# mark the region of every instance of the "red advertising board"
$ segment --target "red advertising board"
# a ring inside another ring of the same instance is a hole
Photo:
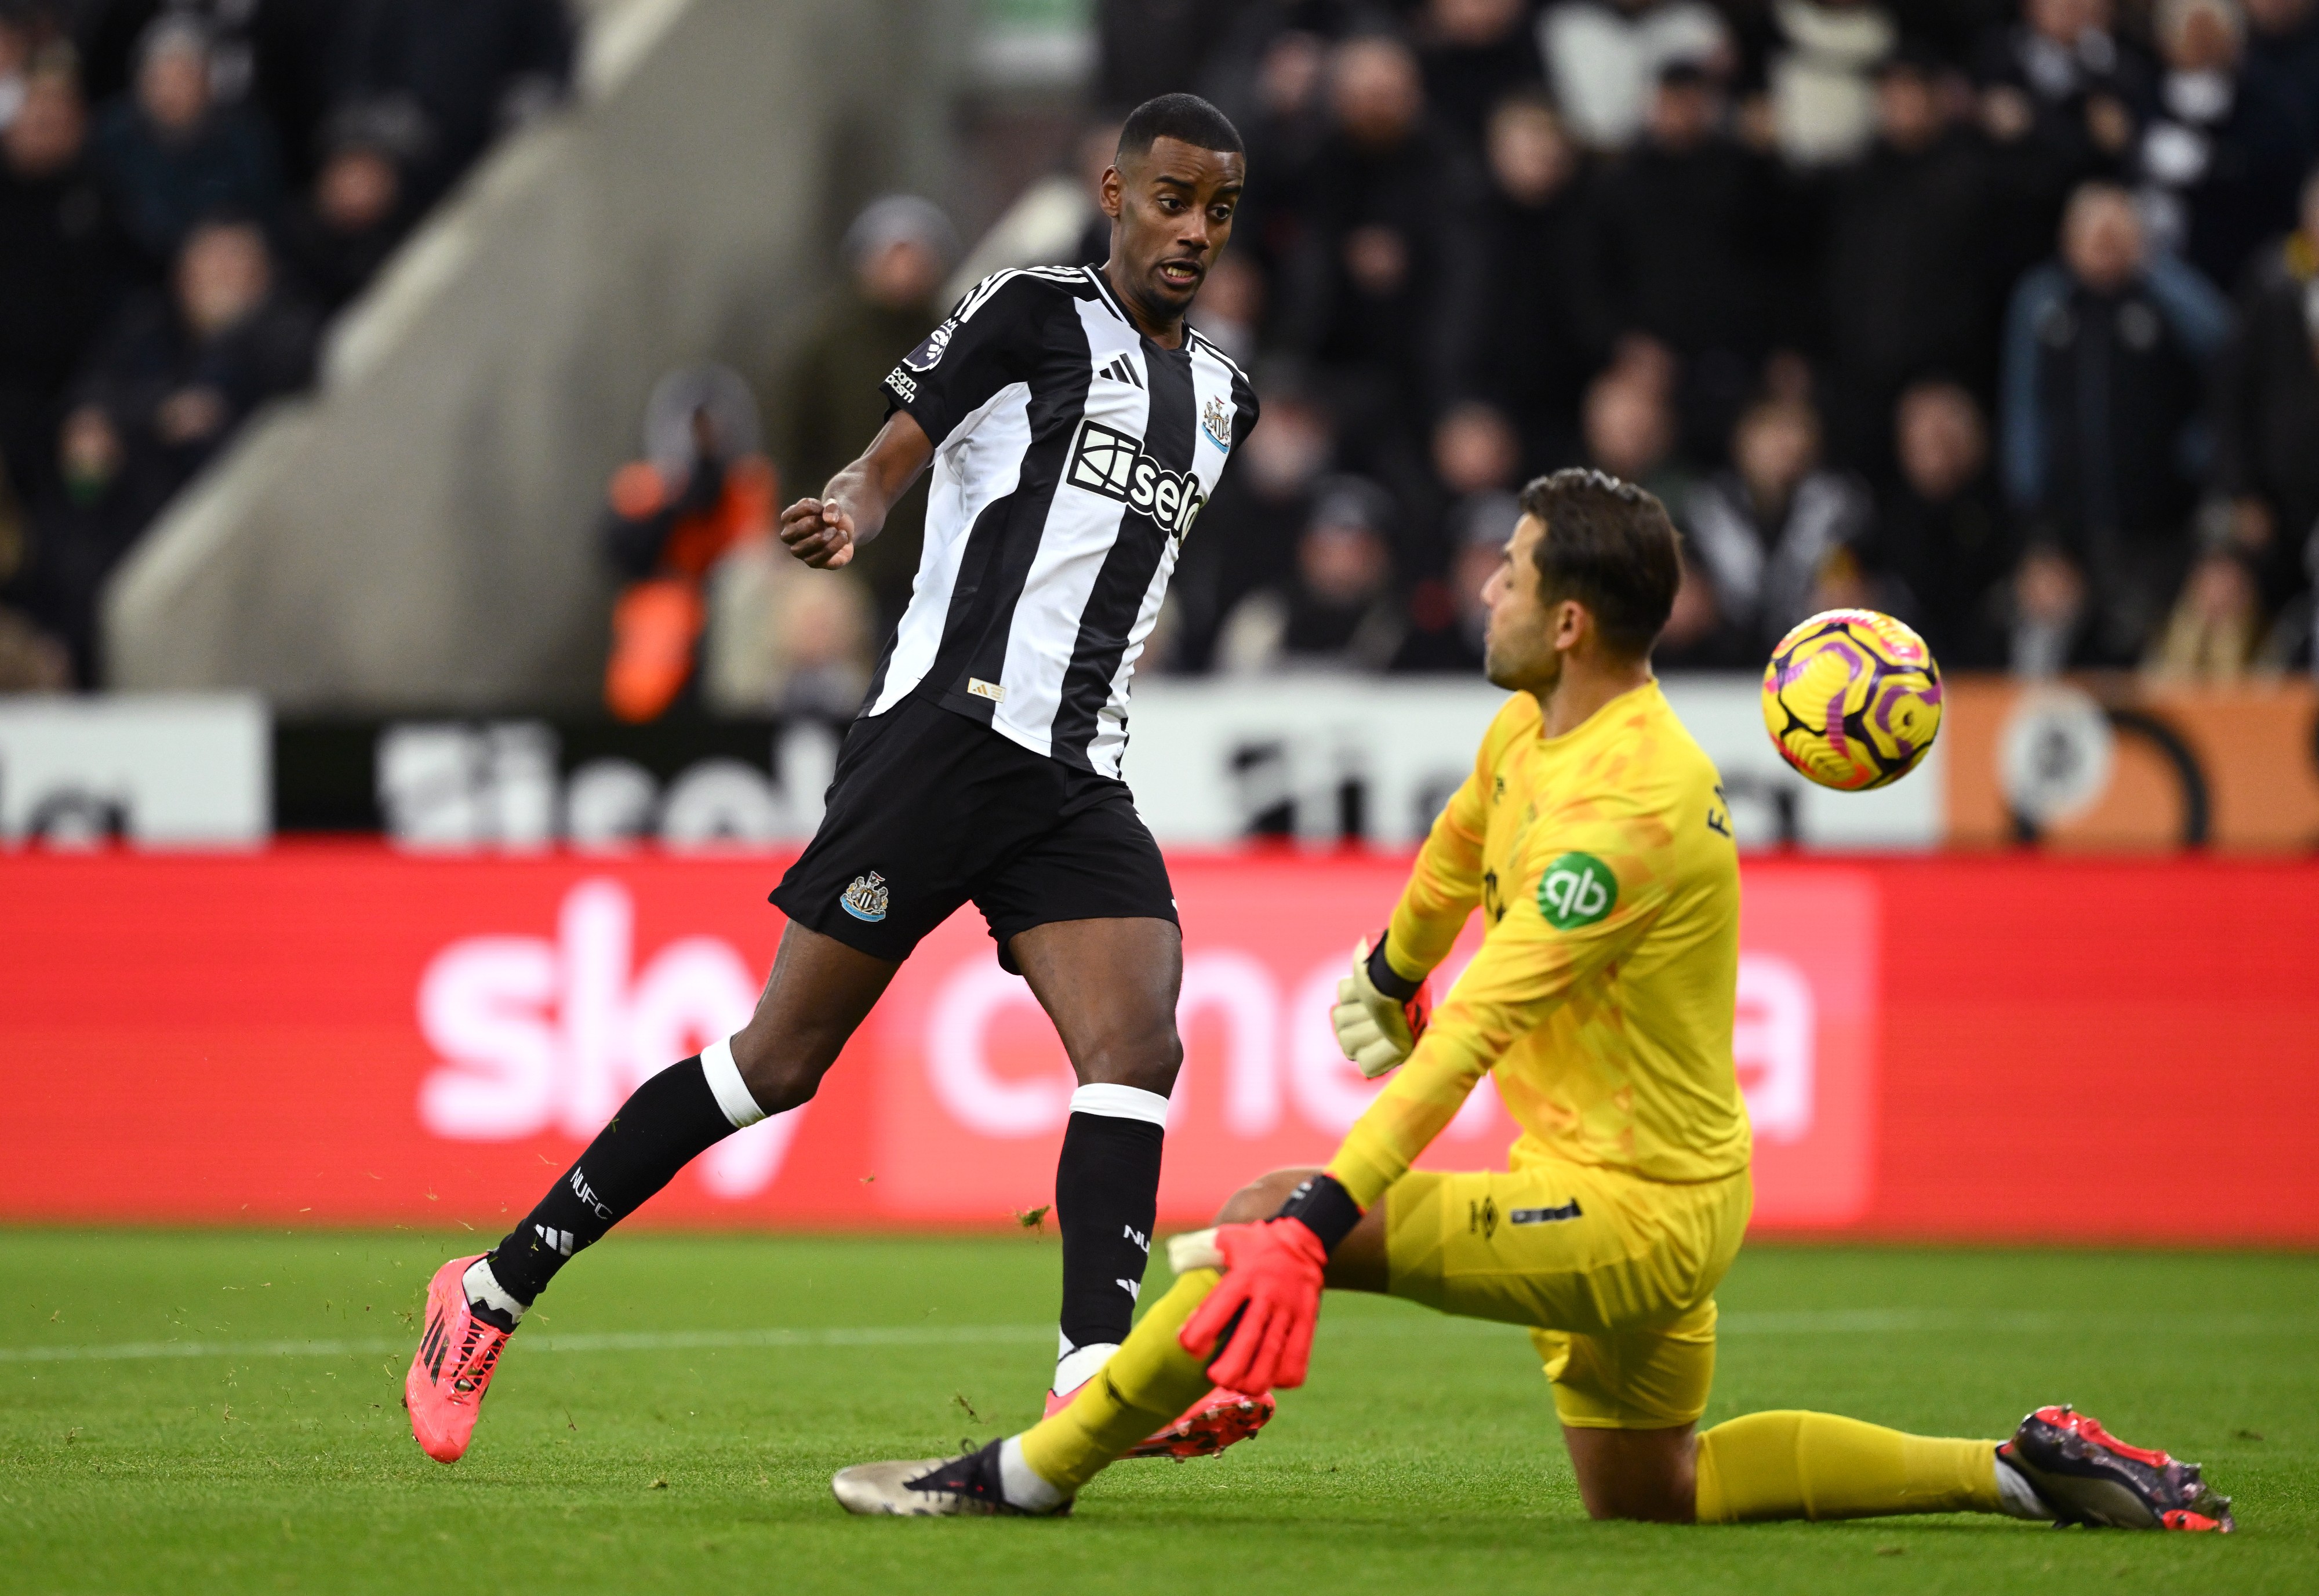
[[[464,1223],[488,1234],[528,1204],[643,1076],[740,1024],[781,929],[763,896],[785,861],[767,855],[426,859],[355,843],[286,846],[247,856],[20,855],[0,862],[0,1219]],[[1996,859],[1750,862],[1735,1050],[1757,1134],[1758,1229],[1931,1237],[2319,1243],[2319,864]],[[688,1225],[987,1225],[1048,1202],[1071,1080],[1051,1031],[969,910],[921,946],[812,1105],[728,1140],[654,1200],[639,1222]],[[1268,856],[1172,860],[1186,932],[1185,1068],[1174,1105],[1161,1199],[1163,1222],[1196,1222],[1247,1178],[1276,1165],[1320,1162],[1374,1089],[1336,1055],[1325,1011],[1353,939],[1382,920],[1406,867],[1399,860]],[[1513,1129],[1486,1084],[1427,1161],[1480,1167],[1499,1160]]]

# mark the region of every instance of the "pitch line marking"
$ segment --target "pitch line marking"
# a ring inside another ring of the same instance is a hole
[[[2319,1321],[2278,1316],[2242,1315],[2135,1319],[2036,1312],[1974,1313],[1904,1309],[1739,1311],[1721,1315],[1718,1331],[1736,1335],[1874,1335],[1977,1330],[2007,1333],[2078,1332],[2142,1334],[2180,1332],[2319,1337]],[[712,1330],[535,1334],[520,1343],[527,1350],[546,1353],[649,1352],[679,1350],[983,1345],[1042,1341],[1053,1334],[1051,1324],[965,1326],[871,1326]],[[403,1352],[413,1343],[405,1339],[138,1342],[0,1348],[0,1364],[233,1357],[346,1357]],[[1516,1327],[1444,1314],[1339,1321],[1326,1327],[1329,1336],[1405,1335],[1421,1328],[1484,1332]]]
[[[527,1350],[544,1352],[603,1352],[785,1348],[972,1345],[1051,1339],[1052,1326],[993,1325],[949,1327],[844,1327],[717,1331],[618,1332],[544,1335],[518,1343]],[[0,1348],[0,1363],[139,1360],[200,1357],[341,1357],[406,1351],[411,1340],[358,1339],[355,1340],[185,1341]]]

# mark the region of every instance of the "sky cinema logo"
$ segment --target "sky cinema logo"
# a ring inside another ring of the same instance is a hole
[[[1071,484],[1110,498],[1150,517],[1169,537],[1181,541],[1205,502],[1196,473],[1169,472],[1146,455],[1137,439],[1092,420],[1084,422],[1065,478]]]

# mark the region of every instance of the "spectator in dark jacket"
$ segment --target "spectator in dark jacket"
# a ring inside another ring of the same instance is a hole
[[[1543,91],[1544,64],[1524,0],[1430,0],[1415,21],[1426,95],[1444,125],[1475,152],[1479,150],[1491,109],[1513,94]]]
[[[2282,102],[2294,109],[2302,126],[2305,159],[2319,158],[2319,0],[2245,0],[2247,33],[2244,68],[2248,76],[2264,80]]]
[[[1968,392],[1952,383],[1934,381],[1914,385],[1900,398],[1895,421],[1899,482],[1883,500],[1875,528],[1861,552],[1869,572],[1903,589],[1910,618],[1941,661],[1963,664],[1980,618],[2013,563],[2013,550],[1990,468],[1988,432],[1980,410]]]
[[[1835,395],[1832,414],[1837,456],[1880,477],[1890,454],[1891,406],[1903,386],[1932,371],[1988,381],[1992,326],[1985,213],[1991,175],[1982,147],[1972,134],[1948,125],[1939,103],[1938,65],[1915,53],[1887,62],[1877,81],[1877,141],[1865,159],[1834,180],[1827,226],[1823,297]]]
[[[103,407],[91,404],[73,410],[59,430],[57,464],[32,518],[32,561],[19,585],[35,618],[62,643],[73,681],[84,687],[101,686],[104,676],[97,612],[104,582],[166,500],[167,484],[149,462],[141,468],[131,458],[122,433]]]
[[[2149,251],[2131,197],[2113,185],[2088,184],[2073,195],[2063,223],[2061,258],[2026,275],[2013,296],[2003,345],[2003,465],[2008,499],[2035,537],[2056,541],[2077,559],[2091,585],[2105,652],[2138,655],[2160,604],[2178,582],[2186,551],[2180,533],[2200,466],[2191,424],[2201,396],[2201,365],[2218,354],[2230,330],[2228,302],[2192,266]]]
[[[201,26],[189,19],[168,16],[150,28],[143,44],[132,97],[106,107],[98,121],[94,150],[113,190],[126,232],[155,269],[175,259],[196,221],[207,214],[230,211],[270,221],[279,194],[275,149],[266,125],[244,108],[217,105],[210,96],[208,46]]]
[[[1737,424],[1731,446],[1732,470],[1716,474],[1693,492],[1687,519],[1693,548],[1714,591],[1717,610],[1725,620],[1751,636],[1761,653],[1815,609],[1814,595],[1831,559],[1866,537],[1873,511],[1867,492],[1855,480],[1821,467],[1821,427],[1810,405],[1797,398],[1771,398],[1751,406]]]
[[[2260,573],[2266,600],[2274,607],[2302,580],[2303,549],[2319,532],[2319,168],[2314,168],[2304,190],[2300,229],[2257,257],[2240,295],[2238,324],[2218,374],[2215,488],[2233,503],[2233,539]]]
[[[1306,235],[1279,298],[1290,317],[1289,347],[1348,384],[1349,407],[1434,411],[1466,388],[1478,334],[1483,262],[1476,227],[1479,175],[1449,140],[1429,123],[1417,63],[1407,47],[1390,36],[1359,36],[1339,47],[1332,59],[1331,91],[1335,129],[1313,165]]]
[[[293,181],[311,176],[310,139],[330,106],[330,41],[345,8],[343,0],[71,0],[59,9],[68,13],[88,97],[99,104],[129,91],[133,82],[142,38],[158,19],[173,16],[199,23],[207,33],[210,59],[209,90],[218,104],[248,108],[269,123]]]
[[[814,494],[859,452],[861,441],[875,434],[886,413],[881,380],[901,356],[918,344],[942,316],[934,297],[957,251],[957,239],[948,218],[931,201],[898,194],[876,201],[859,215],[843,239],[852,280],[825,303],[773,386],[775,458],[798,494]],[[850,567],[871,589],[883,629],[891,629],[906,608],[922,547],[925,490],[921,483],[897,502],[878,538],[858,547]]]
[[[1239,450],[1235,469],[1225,473],[1188,540],[1169,590],[1171,646],[1161,664],[1178,671],[1207,668],[1222,623],[1250,592],[1286,582],[1295,564],[1296,538],[1312,515],[1315,488],[1332,470],[1338,452],[1333,419],[1302,374],[1276,365],[1260,370],[1257,383],[1265,421]]]
[[[143,294],[128,302],[77,384],[79,404],[95,408],[121,437],[130,475],[145,480],[138,500],[155,502],[175,491],[210,459],[247,417],[267,400],[305,386],[312,377],[320,323],[310,307],[279,288],[263,233],[252,221],[222,219],[203,222],[188,236],[175,269],[170,301]]]
[[[1594,186],[1592,222],[1579,279],[1594,346],[1607,348],[1625,337],[1640,334],[1684,358],[1686,433],[1701,454],[1717,453],[1754,378],[1755,363],[1770,343],[1764,264],[1768,235],[1780,223],[1766,165],[1722,133],[1723,97],[1713,81],[1695,65],[1677,64],[1664,69],[1652,99],[1645,140],[1603,170]]]
[[[1492,188],[1484,213],[1489,289],[1476,383],[1516,422],[1529,467],[1538,471],[1567,461],[1575,449],[1580,394],[1601,354],[1589,347],[1575,311],[1575,278],[1584,217],[1578,150],[1551,108],[1535,97],[1518,96],[1502,103],[1489,117],[1486,149]]]
[[[2112,31],[2111,0],[2022,0],[2022,22],[1983,39],[1977,69],[1984,128],[1996,146],[2008,178],[2002,208],[1997,215],[1999,281],[2008,281],[2046,252],[2068,193],[2080,181],[2123,174],[2141,118],[2152,102],[2153,72],[2146,60]]]
[[[393,101],[415,112],[426,131],[428,152],[413,180],[422,202],[430,203],[453,184],[500,131],[529,120],[558,102],[571,82],[576,37],[564,0],[351,0],[341,27],[340,101]]]
[[[284,227],[287,252],[303,286],[327,311],[336,311],[360,293],[405,237],[416,219],[408,176],[418,148],[417,129],[389,103],[341,107],[324,133],[322,156],[310,191],[291,208]]]
[[[6,167],[0,177],[0,455],[9,477],[32,499],[53,475],[55,403],[93,335],[113,311],[122,284],[125,259],[105,192],[86,155],[86,117],[71,72],[51,66],[29,75],[22,104],[0,143]]]
[[[1322,482],[1314,495],[1315,509],[1297,545],[1295,570],[1288,582],[1249,595],[1229,615],[1214,649],[1217,669],[1243,674],[1316,667],[1377,672],[1387,668],[1399,653],[1406,632],[1406,618],[1393,583],[1393,564],[1385,529],[1393,513],[1392,500],[1381,489],[1359,477],[1340,476]]]
[[[1097,42],[1097,104],[1129,108],[1160,94],[1193,90],[1205,51],[1241,8],[1238,0],[1099,0],[1095,17]]]
[[[2166,65],[2156,107],[2134,147],[2138,199],[2156,248],[2182,255],[2215,282],[2235,282],[2258,245],[2294,224],[2295,188],[2302,172],[2302,126],[2266,77],[2240,71],[2242,23],[2232,0],[2162,0],[2158,8],[2159,39]]]

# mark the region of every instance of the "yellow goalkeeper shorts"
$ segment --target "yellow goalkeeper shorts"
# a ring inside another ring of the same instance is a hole
[[[1506,1171],[1407,1173],[1387,1193],[1387,1253],[1390,1292],[1443,1312],[1530,1326],[1562,1423],[1576,1428],[1655,1429],[1693,1423],[1704,1411],[1713,1374],[1716,1310],[1712,1294],[1739,1249],[1753,1198],[1747,1172],[1695,1185],[1656,1182],[1619,1172],[1538,1156]]]

